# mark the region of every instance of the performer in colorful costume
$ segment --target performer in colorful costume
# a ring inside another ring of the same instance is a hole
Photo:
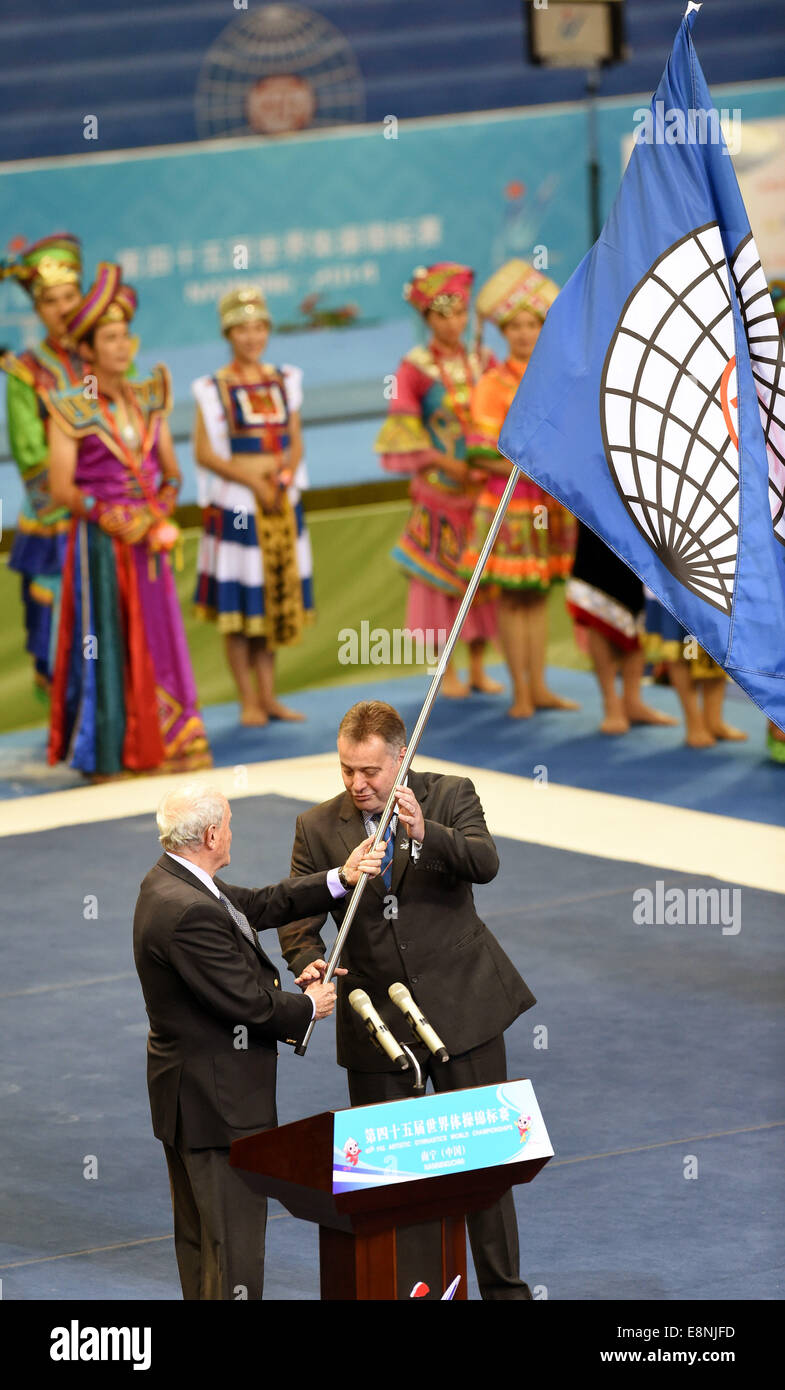
[[[590,656],[601,695],[604,710],[599,732],[611,735],[626,734],[633,724],[676,725],[678,720],[645,703],[640,692],[646,661],[644,646],[644,599],[642,582],[589,527],[579,522],[577,543],[572,573],[566,587],[566,608],[574,622],[578,643]],[[617,687],[617,676],[621,677],[621,692]]]
[[[668,681],[676,692],[684,715],[686,744],[694,748],[711,747],[719,740],[744,741],[748,734],[730,725],[723,717],[723,705],[728,677],[724,670],[689,634],[648,588],[644,585],[646,634],[645,649],[647,660],[654,665],[664,664],[667,670]]]
[[[62,569],[69,526],[68,512],[54,505],[49,491],[47,414],[41,391],[60,391],[81,383],[84,363],[63,335],[66,320],[80,301],[81,252],[78,239],[64,232],[43,239],[22,250],[14,260],[0,264],[0,278],[15,278],[31,296],[38,316],[48,332],[37,347],[20,352],[0,354],[0,366],[7,374],[7,425],[10,449],[20,472],[26,493],[19,515],[8,567],[21,575],[26,634],[26,648],[33,660],[36,684],[43,691],[49,691],[54,656]]]
[[[193,383],[197,406],[194,446],[196,460],[206,471],[200,481],[205,527],[199,550],[195,612],[203,618],[216,621],[224,637],[227,660],[239,692],[243,725],[265,725],[269,718],[299,720],[305,716],[280,704],[275,695],[274,668],[276,649],[298,642],[307,622],[313,620],[312,560],[309,535],[304,520],[301,492],[307,486],[299,413],[302,401],[301,372],[293,366],[275,367],[261,361],[272,323],[262,293],[251,287],[230,292],[219,304],[221,328],[234,354],[230,365]]]
[[[412,509],[405,529],[392,554],[410,579],[406,623],[409,630],[450,633],[465,589],[459,568],[482,476],[472,473],[466,461],[466,437],[470,428],[470,392],[491,359],[487,352],[466,350],[461,341],[467,322],[473,270],[461,265],[447,262],[416,270],[403,295],[420,312],[433,336],[427,346],[413,348],[399,365],[387,419],[378,436],[375,446],[385,470],[411,474]],[[466,696],[470,688],[497,694],[504,688],[487,676],[483,667],[486,642],[496,634],[494,597],[487,592],[477,596],[461,632],[470,649],[469,686],[460,681],[450,661],[444,675],[440,692],[451,697]]]
[[[499,586],[498,635],[513,684],[513,703],[508,713],[515,718],[529,718],[536,708],[577,709],[576,702],[558,696],[547,687],[545,673],[548,626],[547,593],[552,581],[565,579],[570,571],[575,542],[575,523],[570,513],[530,480],[520,476],[480,583]],[[471,405],[472,425],[465,454],[470,463],[487,471],[487,480],[475,511],[460,570],[467,578],[472,574],[490,529],[512,466],[497,450],[498,436],[537,340],[546,313],[558,293],[557,285],[528,263],[517,258],[505,264],[486,283],[477,298],[476,309],[480,319],[493,321],[507,339],[511,354],[505,363],[490,366],[473,390]]]
[[[62,610],[52,693],[49,762],[65,759],[97,781],[131,771],[191,769],[211,765],[168,554],[180,537],[172,518],[181,479],[166,418],[170,408],[170,376],[160,365],[147,381],[129,382],[125,377],[133,350],[127,327],[137,305],[134,290],[121,284],[120,267],[102,262],[94,285],[68,320],[68,333],[79,343],[87,374],[84,385],[44,396],[50,413],[50,477],[53,500],[69,508],[73,516],[63,577]]]

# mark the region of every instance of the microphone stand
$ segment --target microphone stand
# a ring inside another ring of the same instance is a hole
[[[415,1082],[413,1088],[414,1093],[424,1092],[425,1086],[423,1081],[421,1068],[412,1050],[406,1044],[402,1043],[400,1045],[410,1060],[415,1072]]]
[[[427,723],[445,672],[477,589],[486,563],[494,544],[521,472],[513,463],[509,477],[489,531],[433,677],[393,787],[381,816],[372,844],[373,850],[382,842],[393,813],[397,786],[404,781]],[[368,878],[367,874],[361,873],[355,886],[342,923],[329,955],[324,982],[330,983],[338,966],[342,949],[360,903]],[[293,1049],[298,1057],[305,1054],[315,1023],[315,1019],[310,1023],[301,1043]]]

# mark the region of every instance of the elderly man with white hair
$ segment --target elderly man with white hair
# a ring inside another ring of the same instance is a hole
[[[277,1042],[300,1043],[312,1019],[328,1018],[335,1006],[335,986],[324,983],[317,968],[306,968],[295,980],[302,994],[282,992],[278,972],[259,944],[256,932],[328,910],[335,899],[344,896],[361,874],[378,875],[384,847],[370,851],[371,839],[362,841],[342,866],[255,890],[232,885],[214,875],[230,862],[231,809],[222,792],[192,783],[169,793],[158,808],[157,823],[164,853],[142,882],[134,920],[134,954],[150,1024],[147,1073],[154,1134],[164,1143],[172,1196],[176,1256],[185,1300],[255,1298],[262,1296],[267,1205],[241,1171],[228,1165],[229,1147],[234,1138],[277,1125],[275,1101]]]

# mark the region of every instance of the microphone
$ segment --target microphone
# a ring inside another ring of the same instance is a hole
[[[355,989],[349,995],[349,1003],[354,1010],[364,1021],[373,1042],[384,1051],[401,1071],[409,1068],[409,1061],[401,1047],[379,1015],[367,993],[360,989]]]
[[[404,1014],[412,1030],[439,1062],[445,1063],[450,1059],[441,1039],[423,1015],[408,989],[402,983],[395,983],[388,988],[389,997]]]

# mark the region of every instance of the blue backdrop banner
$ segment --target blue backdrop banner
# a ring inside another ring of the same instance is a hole
[[[363,323],[402,315],[402,286],[416,265],[449,258],[473,265],[481,278],[510,256],[546,247],[551,274],[563,281],[586,249],[585,150],[580,112],[533,113],[394,126],[271,142],[248,140],[77,161],[47,162],[18,171],[7,165],[2,177],[5,207],[0,233],[4,243],[17,234],[31,240],[63,226],[83,238],[88,276],[99,259],[121,260],[127,280],[140,291],[138,326],[144,345],[161,351],[216,337],[216,299],[240,279],[262,285],[277,324],[305,324],[304,300],[318,295],[317,309],[353,315]],[[24,307],[18,292],[2,295],[1,332]]]

